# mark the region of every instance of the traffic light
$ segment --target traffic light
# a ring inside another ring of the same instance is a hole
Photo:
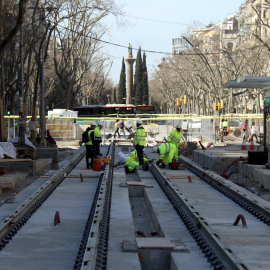
[[[213,110],[216,110],[217,104],[218,103],[214,103]]]
[[[162,106],[160,106],[160,110],[162,110]]]
[[[221,108],[224,108],[224,100],[221,100]]]
[[[184,95],[184,104],[187,104],[187,95]]]
[[[8,93],[7,97],[9,101],[11,98],[11,92],[8,92]]]
[[[181,105],[180,104],[180,99],[178,97],[176,100],[177,106]]]
[[[7,107],[7,115],[10,115],[11,107],[9,104]]]
[[[182,105],[183,101],[182,97],[181,99],[180,97],[180,105]]]
[[[221,107],[221,103],[218,103],[218,111],[220,111]]]

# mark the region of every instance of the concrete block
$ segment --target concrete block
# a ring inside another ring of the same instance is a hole
[[[135,241],[125,240],[123,240],[123,251],[126,252],[138,252],[137,247],[137,245]]]
[[[1,177],[0,180],[0,187],[9,185],[11,189],[12,188],[16,185],[17,181],[18,182],[17,178],[9,177]]]
[[[20,172],[20,173],[9,174],[5,174],[4,177],[13,178],[17,179],[17,181],[22,181],[26,180],[26,179],[29,175],[29,173]],[[1,176],[0,178],[1,180]]]
[[[51,158],[55,161],[60,161],[59,149],[57,148],[48,147],[46,148],[40,148],[36,149],[36,159],[45,158]]]

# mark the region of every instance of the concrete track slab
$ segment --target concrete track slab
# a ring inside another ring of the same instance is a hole
[[[200,179],[195,179],[190,183],[182,181],[177,181],[171,178],[171,182],[178,188],[188,201],[190,206],[192,205],[195,209],[206,221],[244,263],[249,269],[269,269],[270,258],[269,246],[270,248],[270,235],[269,237],[270,228],[266,225],[255,218],[232,201],[217,191]],[[243,214],[246,219],[248,229],[244,229],[241,225],[235,226],[232,225],[239,214]],[[247,191],[244,191],[251,196],[259,198],[253,194]],[[169,170],[166,175],[172,175]]]
[[[62,269],[72,269],[75,261],[80,244],[83,232],[98,182],[97,177],[81,183],[79,178],[68,178],[58,187],[39,209],[22,228],[14,238],[0,254],[1,262],[1,269],[38,269],[43,270],[53,269],[57,270]],[[60,217],[61,223],[57,226],[53,226],[54,215],[56,211],[60,211]]]

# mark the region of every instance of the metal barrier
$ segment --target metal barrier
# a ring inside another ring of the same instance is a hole
[[[237,114],[220,116],[195,116],[197,115],[160,114],[156,115],[152,115],[151,118],[145,118],[145,115],[142,115],[143,126],[147,134],[146,138],[148,145],[155,141],[156,142],[161,142],[169,136],[170,132],[174,129],[177,124],[181,124],[183,131],[183,141],[197,141],[202,137],[203,141],[215,142],[216,136],[215,138],[216,131],[219,127],[222,119],[227,119],[229,123],[229,128],[230,132],[234,132],[235,129],[239,129],[242,136],[245,121],[248,120],[247,125],[246,136],[251,131],[251,127],[253,122],[255,123],[255,130],[257,135],[263,132],[263,114]],[[103,123],[102,136],[103,140],[114,138],[122,140],[131,140],[136,132],[136,121],[141,115],[137,115],[132,118],[132,115],[127,115],[129,118],[123,115],[119,117],[81,118],[65,117],[51,117],[46,120],[46,125],[52,136],[57,140],[81,140],[82,134],[90,124],[91,121],[97,121],[101,120]],[[17,137],[18,132],[16,128],[16,119],[19,116],[5,116],[5,120],[7,136],[9,138]],[[126,129],[120,129],[116,120],[122,121],[123,118]],[[28,126],[26,124],[26,135],[30,134]]]

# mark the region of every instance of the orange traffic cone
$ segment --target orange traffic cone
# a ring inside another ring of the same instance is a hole
[[[248,142],[251,142],[251,136],[252,138],[251,133],[250,131],[249,136]]]
[[[251,136],[250,149],[250,151],[254,151],[255,149],[253,138],[253,136]]]
[[[245,134],[243,137],[242,147],[241,145],[241,150],[246,150],[246,143]]]

